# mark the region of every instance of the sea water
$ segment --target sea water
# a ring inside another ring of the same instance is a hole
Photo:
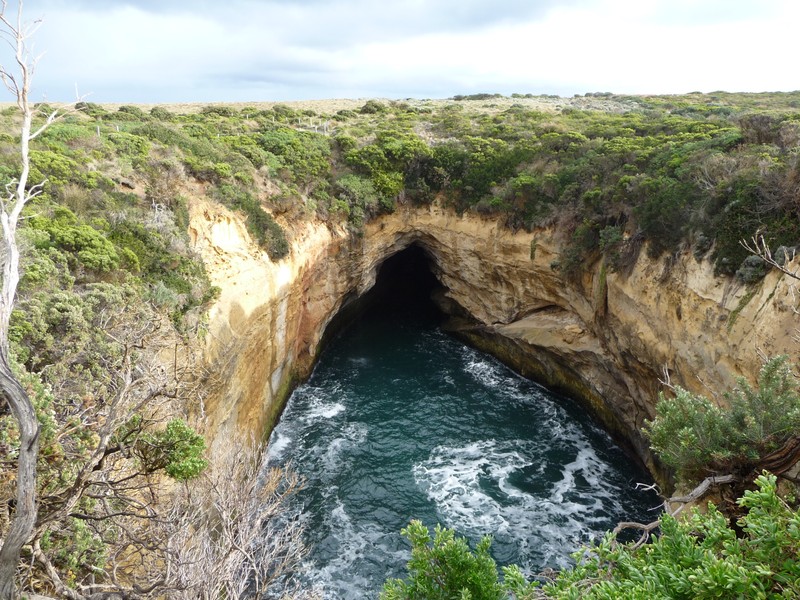
[[[307,585],[322,588],[326,599],[376,598],[386,577],[401,577],[411,551],[399,532],[412,518],[452,528],[475,543],[485,534],[493,537],[492,552],[499,565],[518,563],[531,576],[547,567],[560,568],[570,564],[570,554],[624,520],[650,521],[657,517],[658,497],[639,488],[652,480],[588,416],[578,404],[514,373],[496,360],[457,341],[436,327],[435,320],[417,319],[378,310],[360,319],[327,347],[310,379],[293,393],[268,445],[267,465],[289,465],[305,478],[305,488],[295,497],[292,509],[305,524],[310,551],[301,575]]]

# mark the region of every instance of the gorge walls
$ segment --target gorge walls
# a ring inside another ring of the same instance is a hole
[[[449,326],[456,335],[501,357],[522,373],[582,399],[610,431],[623,439],[644,462],[653,465],[640,431],[645,418],[651,418],[662,379],[712,397],[735,385],[737,375],[753,380],[760,366],[759,355],[790,353],[795,349],[794,299],[789,284],[774,271],[752,289],[729,279],[715,278],[710,263],[697,261],[690,253],[653,261],[643,251],[629,273],[615,272],[600,263],[588,266],[580,280],[568,280],[552,267],[560,248],[553,230],[513,233],[496,222],[473,215],[460,216],[441,207],[403,207],[366,225],[357,236],[310,220],[286,225],[293,237],[291,255],[275,264],[251,242],[241,219],[217,204],[197,199],[191,206],[190,235],[221,295],[209,314],[206,352],[213,390],[204,408],[213,450],[233,439],[260,438],[277,417],[288,390],[311,371],[326,327],[342,307],[369,290],[384,259],[415,243],[431,256],[431,268],[446,290],[439,302],[452,317]]]

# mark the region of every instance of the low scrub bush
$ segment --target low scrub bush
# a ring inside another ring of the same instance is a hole
[[[646,423],[645,433],[650,440],[653,449],[666,464],[674,469],[681,480],[691,482],[712,474],[732,473],[745,474],[755,468],[763,457],[779,448],[800,430],[800,397],[797,380],[790,367],[786,355],[767,360],[760,372],[756,389],[740,378],[737,389],[724,395],[727,405],[721,408],[707,399],[677,387],[674,398],[668,398],[661,394],[656,409],[657,414],[654,420]]]

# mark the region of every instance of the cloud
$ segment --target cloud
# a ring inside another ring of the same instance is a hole
[[[792,89],[798,87],[779,57],[794,55],[792,24],[798,22],[800,8],[791,0],[710,0],[700,3],[690,0],[493,0],[324,0],[229,0],[226,4],[204,0],[128,0],[28,0],[25,11],[32,18],[42,16],[46,19],[36,39],[36,47],[47,50],[35,79],[35,93],[63,100],[73,99],[75,82],[97,102],[137,102],[259,100],[342,96],[437,97],[481,91],[579,94],[586,91],[649,92],[682,92],[698,89]]]

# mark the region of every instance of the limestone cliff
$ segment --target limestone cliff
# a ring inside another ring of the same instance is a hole
[[[713,275],[712,266],[687,254],[653,262],[643,251],[629,274],[612,272],[601,263],[589,267],[580,281],[568,280],[550,266],[558,255],[557,235],[551,230],[513,233],[495,222],[473,215],[460,216],[441,207],[402,208],[369,224],[361,235],[350,235],[315,221],[291,224],[293,239],[291,256],[275,264],[254,246],[240,220],[219,205],[199,200],[192,205],[190,233],[207,266],[212,282],[223,290],[210,315],[207,356],[219,386],[205,408],[213,438],[212,447],[249,433],[260,437],[274,421],[293,382],[308,376],[326,327],[343,306],[372,287],[379,265],[389,256],[415,242],[425,248],[433,261],[432,269],[446,289],[445,302],[458,318],[455,333],[503,358],[520,371],[583,399],[610,430],[626,440],[644,462],[652,462],[639,432],[645,418],[652,417],[661,379],[668,375],[672,383],[712,396],[733,386],[738,375],[753,379],[760,365],[758,354],[793,353],[795,316],[790,286],[774,272],[753,289]]]

